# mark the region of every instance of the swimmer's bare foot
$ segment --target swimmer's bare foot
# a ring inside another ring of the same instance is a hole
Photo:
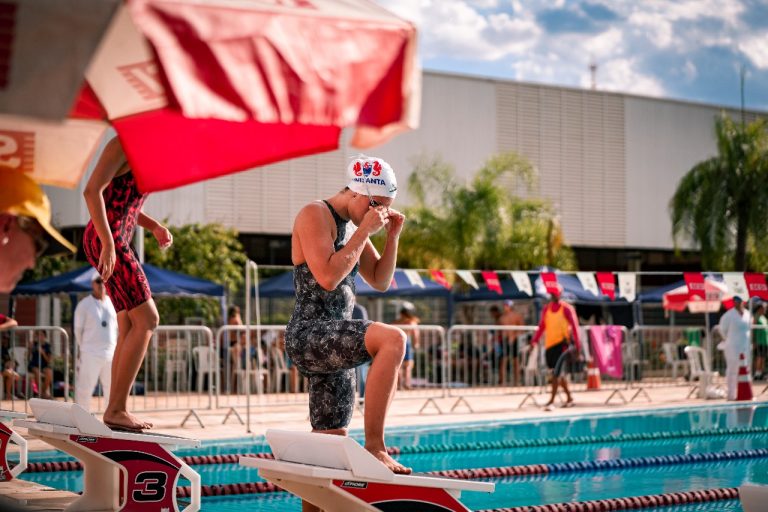
[[[385,465],[389,469],[396,474],[411,474],[412,469],[402,465],[395,460],[387,453],[386,448],[371,448],[366,446],[366,449]]]
[[[106,411],[103,416],[103,422],[110,427],[124,428],[124,429],[137,431],[149,429],[153,426],[151,423],[139,420],[135,417],[126,411]]]

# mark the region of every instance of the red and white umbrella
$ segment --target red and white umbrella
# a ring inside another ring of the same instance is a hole
[[[351,142],[355,147],[368,148],[417,123],[420,93],[416,63],[416,33],[413,26],[366,0],[65,0],[3,0],[0,13],[12,27],[17,40],[0,60],[10,71],[0,81],[0,168],[27,171],[41,182],[75,187],[93,156],[109,123],[118,132],[141,189],[148,192],[171,188],[289,158],[337,148],[342,127],[356,126]]]
[[[727,286],[724,283],[704,278],[704,297],[698,296],[691,297],[688,286],[684,285],[664,293],[662,297],[662,302],[664,310],[680,312],[687,310],[692,313],[714,313],[719,311],[722,304],[730,299]]]

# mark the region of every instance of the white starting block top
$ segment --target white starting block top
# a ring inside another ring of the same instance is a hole
[[[316,433],[276,430],[268,430],[265,435],[276,460],[247,457],[241,457],[239,461],[242,466],[259,468],[265,470],[305,477],[338,480],[360,480],[420,487],[439,488],[454,491],[477,491],[491,493],[496,488],[494,483],[416,475],[403,475],[395,474],[353,439],[348,437]]]
[[[168,446],[184,446],[199,447],[201,443],[199,440],[167,435],[150,433],[135,433],[112,430],[76,403],[37,399],[33,398],[28,402],[37,421],[25,420],[15,420],[13,425],[27,428],[32,433],[62,435],[91,435],[115,439],[156,443]]]
[[[0,419],[7,419],[11,420],[22,419],[27,417],[26,413],[21,412],[11,411],[0,409]]]
[[[739,496],[741,504],[745,512],[763,512],[765,509],[765,505],[768,500],[768,486],[764,485],[746,484],[739,487]]]

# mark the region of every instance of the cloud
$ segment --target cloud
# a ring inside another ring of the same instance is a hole
[[[600,89],[654,96],[668,96],[729,105],[735,103],[730,92],[739,67],[744,63],[750,72],[750,88],[755,106],[768,108],[768,7],[764,0],[642,0],[420,0],[377,0],[380,4],[417,23],[420,30],[421,55],[426,68],[462,73],[468,71],[520,80],[579,87],[590,86],[589,64],[594,61],[598,66],[596,86]]]

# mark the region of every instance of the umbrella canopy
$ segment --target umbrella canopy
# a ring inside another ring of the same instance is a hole
[[[394,276],[395,286],[391,286],[386,292],[379,292],[366,283],[358,273],[355,279],[356,295],[372,297],[394,297],[398,296],[419,297],[450,297],[450,291],[430,279],[423,278],[424,288],[411,284],[404,271],[397,269]],[[284,298],[295,297],[295,289],[293,283],[293,271],[289,271],[264,281],[259,285],[259,294],[261,298]]]
[[[666,310],[680,312],[687,310],[692,313],[715,313],[719,311],[723,302],[729,299],[727,286],[723,283],[706,277],[704,283],[706,297],[702,299],[697,297],[693,300],[690,299],[688,287],[684,284],[664,293],[662,299],[663,308]]]
[[[415,126],[419,102],[418,71],[415,64],[415,27],[366,0],[293,0],[277,2],[258,0],[125,0],[40,0],[36,2],[8,0],[12,31],[20,36],[4,57],[9,68],[0,96],[0,140],[5,144],[2,165],[30,173],[41,182],[70,187],[76,185],[95,152],[109,121],[117,131],[140,188],[146,192],[170,188],[298,156],[337,148],[342,127],[357,126],[351,144],[363,148],[375,145],[407,126]]]
[[[205,280],[159,268],[149,264],[142,264],[148,280],[153,296],[207,296],[220,297],[224,295],[224,286]],[[45,295],[63,293],[86,293],[91,291],[91,281],[96,272],[92,266],[85,266],[59,275],[34,282],[21,284],[11,293],[15,295]]]

